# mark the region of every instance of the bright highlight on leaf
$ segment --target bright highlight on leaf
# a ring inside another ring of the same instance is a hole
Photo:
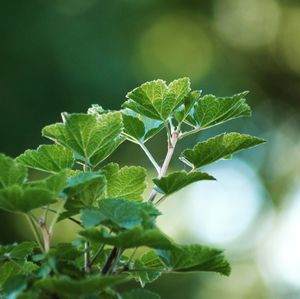
[[[198,143],[193,149],[188,149],[183,152],[180,159],[195,168],[199,168],[206,165],[214,162],[218,160],[226,158],[236,152],[253,147],[260,144],[265,142],[264,140],[256,137],[245,134],[233,133],[225,133],[209,139],[207,141]]]

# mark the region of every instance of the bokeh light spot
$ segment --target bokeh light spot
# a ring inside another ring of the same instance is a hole
[[[138,55],[141,64],[147,73],[152,76],[157,76],[157,74],[166,78],[171,78],[180,76],[189,76],[192,80],[196,80],[205,76],[211,67],[213,58],[213,48],[210,40],[198,17],[179,16],[175,14],[161,17],[149,27],[146,31],[142,33],[141,37],[138,43]]]
[[[222,37],[234,46],[247,49],[253,49],[268,45],[274,41],[278,28],[280,17],[280,8],[278,4],[275,0],[250,0],[252,1],[244,0],[217,0],[214,11],[216,27]]]

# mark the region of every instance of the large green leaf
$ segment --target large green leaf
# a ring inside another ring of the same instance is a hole
[[[98,117],[92,114],[63,114],[63,123],[58,123],[50,125],[44,128],[42,132],[44,136],[49,138],[60,144],[61,144],[71,149],[76,153],[76,157],[88,164],[95,166],[97,165],[111,154],[120,144],[124,140],[121,134],[123,126],[122,121],[122,117],[120,112],[113,112],[111,113],[103,114]]]
[[[72,279],[66,276],[50,277],[36,282],[35,286],[49,291],[58,294],[73,296],[77,297],[83,295],[94,294],[98,293],[108,287],[111,287],[126,282],[131,278],[127,275],[122,275],[106,276],[94,275],[78,280]]]
[[[106,191],[105,198],[122,198],[129,199],[142,200],[142,195],[147,185],[145,180],[147,173],[145,168],[138,166],[126,166],[120,169],[118,164],[114,163],[110,163],[103,168],[102,169],[107,181],[107,186]]]
[[[250,135],[245,134],[233,133],[225,133],[209,139],[207,141],[198,143],[193,149],[188,149],[183,152],[180,159],[188,164],[194,166],[194,168],[199,168],[206,165],[229,156],[236,152],[238,152],[245,149],[250,148],[265,142],[264,140]]]
[[[217,249],[207,247],[196,244],[194,245],[182,245],[177,247],[170,250],[158,250],[157,253],[161,258],[168,268],[168,271],[175,272],[189,272],[208,271],[217,272],[226,275],[230,275],[230,265],[226,260],[224,256],[222,251]]]
[[[164,234],[160,230],[156,228],[150,229],[145,229],[141,226],[137,226],[129,230],[122,231],[115,235],[110,233],[105,229],[103,228],[99,230],[94,228],[87,229],[80,232],[80,235],[92,242],[98,242],[115,246],[116,247],[125,249],[129,248],[133,248],[142,246],[146,246],[151,248],[164,249],[169,249],[176,245]]]
[[[151,119],[138,114],[133,113],[127,114],[125,109],[123,113],[124,133],[128,138],[145,143],[147,141],[158,133],[163,129],[164,125],[163,121],[155,120]]]
[[[195,107],[193,115],[192,115],[195,122],[196,127],[206,128],[214,126],[236,118],[243,117],[247,117],[251,116],[251,110],[249,106],[244,102],[246,101],[245,97],[249,92],[243,92],[230,97],[218,98],[213,95],[206,95],[203,97],[201,99]]]
[[[56,202],[58,198],[66,183],[66,173],[62,172],[51,176],[43,180],[36,181],[21,185],[13,185],[0,190],[0,209],[6,210],[12,212],[22,212],[26,213],[34,209],[51,204]]]
[[[27,175],[27,171],[26,167],[17,162],[13,159],[3,154],[0,154],[0,189],[6,187],[16,184],[22,184],[24,181]]]
[[[149,226],[153,226],[154,220],[161,213],[150,203],[143,203],[135,201],[123,199],[104,199],[99,202],[99,208],[86,208],[81,211],[81,218],[82,222],[85,227],[90,227],[102,224],[108,225],[109,227],[130,229],[136,226],[140,225]]]
[[[195,182],[202,180],[215,180],[215,178],[211,176],[206,173],[198,172],[192,172],[188,173],[185,171],[179,171],[177,172],[171,173],[171,174],[165,177],[153,179],[153,181],[157,188],[157,191],[163,194],[168,195],[169,195]]]
[[[158,80],[147,82],[136,88],[132,91],[127,94],[128,101],[123,104],[123,107],[128,108],[138,113],[154,119],[165,120],[182,104],[183,104],[184,98],[190,90],[190,80],[187,78],[181,78],[172,82],[167,86],[164,80]]]
[[[159,295],[148,290],[142,289],[136,289],[125,293],[121,294],[121,298],[124,299],[160,299],[161,297]]]
[[[28,167],[52,173],[56,173],[64,169],[71,168],[73,164],[74,160],[73,155],[71,150],[63,146],[54,144],[52,145],[42,145],[37,148],[37,150],[27,150],[21,155],[17,159],[17,161],[23,164]]]

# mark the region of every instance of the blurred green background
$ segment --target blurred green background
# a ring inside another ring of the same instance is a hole
[[[83,112],[94,102],[106,108],[118,109],[128,91],[146,81],[159,78],[169,81],[184,76],[191,77],[193,88],[221,96],[229,95],[245,90],[250,90],[249,102],[254,110],[253,119],[235,121],[225,126],[226,131],[237,131],[255,134],[268,140],[268,144],[246,153],[237,155],[232,161],[221,162],[210,167],[209,171],[218,178],[217,182],[195,184],[170,199],[161,206],[164,213],[160,222],[161,228],[179,242],[201,242],[224,248],[233,265],[232,275],[229,279],[213,274],[166,276],[151,286],[167,299],[292,299],[300,298],[300,170],[300,4],[298,0],[216,0],[212,1],[188,0],[124,0],[114,1],[86,0],[52,0],[0,1],[0,152],[15,156],[46,141],[41,138],[40,131],[43,126],[60,120],[60,111]],[[22,219],[0,212],[0,242],[6,243],[21,240],[28,234]],[[121,164],[140,164],[150,166],[140,150],[131,144],[123,144],[112,157]],[[148,146],[160,162],[163,158],[165,149],[163,136],[159,136]],[[218,128],[187,141],[178,148],[178,153],[182,149],[223,130]],[[73,238],[72,228],[63,222],[63,235],[57,239]],[[180,167],[179,162],[173,162],[172,168]]]

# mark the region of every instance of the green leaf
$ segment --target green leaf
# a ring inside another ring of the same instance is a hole
[[[71,114],[63,113],[63,123],[58,123],[50,125],[44,128],[42,132],[43,136],[47,137],[64,146],[73,150],[78,158],[87,163],[95,166],[105,159],[122,143],[124,139],[121,135],[122,129],[123,127],[121,113],[119,112],[113,112],[111,113],[103,114],[98,117],[91,114]]]
[[[187,95],[184,100],[184,104],[178,108],[178,109],[175,114],[175,117],[176,119],[179,123],[185,120],[194,106],[196,102],[200,99],[201,93],[201,91],[195,90],[197,91],[192,91],[189,93]]]
[[[161,297],[157,294],[147,290],[143,289],[137,289],[121,294],[122,299],[160,299]]]
[[[77,299],[78,296],[98,293],[108,287],[110,287],[129,281],[130,277],[126,275],[120,275],[108,276],[93,275],[79,280],[72,279],[66,276],[50,277],[36,282],[35,286],[49,291],[58,294],[69,296],[76,296]]]
[[[23,275],[15,275],[8,279],[3,287],[3,290],[8,299],[14,299],[19,298],[19,296],[27,287],[27,277]]]
[[[222,251],[217,249],[207,247],[196,244],[194,245],[182,245],[172,249],[173,250],[158,250],[157,252],[170,271],[175,272],[189,272],[208,271],[217,272],[224,275],[230,275],[230,265],[226,260],[224,256]]]
[[[61,192],[64,188],[67,179],[66,172],[62,172],[51,176],[43,180],[35,181],[24,184],[21,186],[17,185],[13,185],[0,190],[0,209],[12,212],[22,212],[26,213],[34,209],[51,204],[56,202]]]
[[[243,117],[247,117],[251,116],[251,110],[249,106],[244,102],[246,101],[245,97],[248,93],[247,91],[235,95],[231,97],[218,98],[213,95],[206,95],[199,101],[194,110],[193,117],[196,122],[196,127],[206,128],[214,126],[236,118]]]
[[[131,111],[129,115],[125,109],[123,113],[122,112],[123,117],[124,129],[124,133],[131,139],[139,141],[144,143],[161,131],[164,127],[164,123],[161,121],[151,119],[135,113]]]
[[[65,188],[65,193],[71,198],[67,201],[76,201],[78,204],[78,209],[82,208],[86,206],[92,206],[95,202],[102,195],[105,190],[106,184],[106,178],[102,173],[98,172],[79,172],[74,176],[70,177],[68,182]]]
[[[71,168],[74,162],[72,151],[64,146],[58,145],[52,144],[54,145],[42,145],[37,148],[37,150],[26,150],[23,154],[19,156],[16,160],[21,163],[28,167],[35,169],[52,173],[56,173],[67,168]]]
[[[146,246],[151,248],[164,249],[169,249],[176,245],[164,234],[160,230],[156,228],[150,229],[145,229],[141,226],[137,226],[129,230],[123,231],[115,235],[111,234],[105,229],[99,229],[91,228],[80,232],[79,234],[89,241],[94,242],[99,242],[105,244],[112,245],[116,247],[125,249],[129,248],[133,248],[142,246]]]
[[[26,178],[27,176],[27,171],[26,167],[20,164],[13,159],[3,154],[0,154],[0,189],[6,187],[16,184],[22,184]]]
[[[56,202],[56,199],[52,192],[46,189],[37,187],[23,188],[17,185],[14,185],[1,190],[0,191],[0,209],[12,212],[22,212],[26,213],[36,208],[51,204]]]
[[[114,163],[110,163],[103,168],[102,169],[107,181],[107,187],[106,191],[105,198],[121,198],[139,200],[143,200],[142,195],[144,191],[147,186],[146,181],[146,177],[147,173],[145,168],[138,166],[126,166],[120,169],[118,164]]]
[[[161,259],[154,250],[152,250],[147,252],[139,259],[134,260],[134,266],[132,270],[137,281],[139,281],[142,287],[144,287],[147,283],[151,283],[157,279],[161,276],[162,272],[167,270],[166,266],[162,261]]]
[[[135,201],[123,199],[104,199],[99,202],[99,208],[89,208],[81,210],[81,218],[82,222],[85,227],[90,227],[102,224],[108,225],[109,227],[130,229],[136,226],[140,225],[153,226],[155,218],[161,213],[150,203],[143,203]]]
[[[128,101],[123,104],[123,107],[130,109],[140,114],[151,118],[165,121],[182,103],[183,105],[184,98],[190,90],[190,82],[189,78],[181,78],[172,82],[167,86],[164,80],[158,80],[147,82],[136,88],[132,91],[127,94]]]
[[[180,171],[172,173],[171,174],[165,177],[153,179],[154,184],[157,186],[157,191],[165,195],[169,195],[195,182],[202,180],[215,180],[215,178],[211,176],[206,173],[198,172],[192,172],[188,173],[185,171]]]
[[[250,148],[265,142],[264,140],[250,135],[245,134],[233,133],[225,133],[209,139],[207,141],[198,143],[193,149],[188,149],[183,152],[180,159],[186,163],[192,165],[196,168],[199,168],[223,158],[226,158],[227,156],[245,149]]]
[[[32,255],[34,250],[37,246],[36,242],[30,241],[26,241],[16,245],[8,254],[9,258],[18,260],[22,259],[21,260],[25,259],[29,256]]]

